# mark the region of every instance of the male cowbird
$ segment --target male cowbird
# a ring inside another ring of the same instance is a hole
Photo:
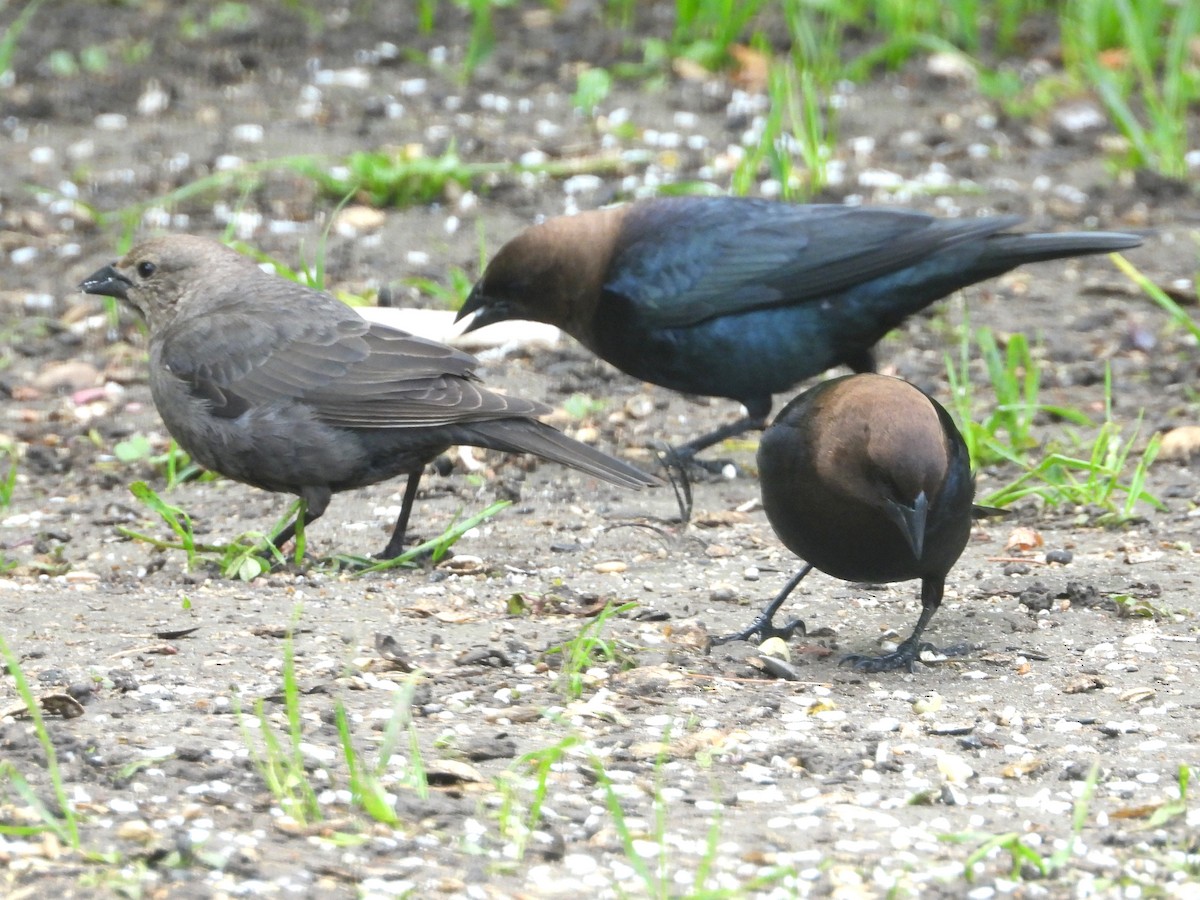
[[[790,634],[804,624],[798,620],[781,629],[771,625],[773,615],[812,567],[844,580],[883,583],[920,578],[922,610],[913,633],[894,652],[878,657],[854,655],[844,659],[860,670],[875,672],[905,667],[911,671],[923,649],[932,649],[920,637],[941,604],[946,576],[961,554],[972,529],[974,485],[966,445],[944,407],[907,382],[880,375],[860,374],[826,380],[789,403],[763,435],[758,454],[762,501],[769,521],[782,542],[806,563],[748,629],[717,641]]]
[[[86,293],[117,297],[134,307],[149,324],[150,392],[168,431],[201,465],[233,479],[270,491],[295,493],[305,501],[305,523],[321,517],[333,493],[369,485],[403,474],[409,475],[398,520],[381,559],[399,555],[423,467],[452,445],[463,444],[511,452],[529,452],[629,488],[655,483],[653,477],[569,438],[534,418],[548,411],[542,404],[494,393],[481,386],[473,374],[477,360],[450,347],[367,321],[335,298],[264,272],[254,261],[210,239],[180,235],[144,241],[113,265],[102,268],[80,285]],[[279,547],[295,534],[293,522],[275,540]]]
[[[467,330],[506,319],[528,319],[558,325],[603,359],[634,377],[686,393],[724,397],[742,402],[749,415],[677,448],[676,456],[684,459],[720,440],[766,424],[773,395],[840,363],[858,372],[874,371],[873,345],[908,316],[957,289],[1029,262],[1126,249],[1141,244],[1139,236],[1119,233],[1001,233],[1021,221],[1013,216],[948,220],[908,211],[833,205],[803,205],[730,197],[678,197],[654,199],[545,221],[523,232],[499,250],[459,313],[459,320],[475,312]]]

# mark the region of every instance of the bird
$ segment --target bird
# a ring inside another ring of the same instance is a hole
[[[523,231],[497,251],[458,313],[458,321],[472,315],[465,331],[508,319],[526,319],[557,325],[602,359],[638,379],[688,394],[730,398],[743,404],[747,415],[677,447],[673,456],[681,461],[720,441],[766,425],[774,394],[786,392],[802,381],[842,363],[858,373],[875,371],[873,345],[910,315],[958,289],[1030,262],[1128,249],[1142,243],[1139,235],[1107,232],[1008,233],[1022,218],[1015,216],[944,219],[906,210],[829,204],[796,204],[744,197],[680,196],[655,198],[546,220]]]
[[[935,649],[921,638],[942,602],[946,578],[965,548],[976,517],[999,511],[974,505],[975,485],[966,444],[944,406],[908,382],[888,376],[869,373],[840,376],[822,382],[789,402],[763,434],[757,455],[762,503],[771,526],[783,544],[805,563],[747,630],[715,639],[714,643],[789,635],[805,627],[799,619],[782,628],[772,625],[775,612],[813,567],[841,580],[876,583],[921,579],[921,613],[912,634],[892,652],[880,656],[850,655],[842,661],[861,671],[913,670],[922,651]]]
[[[636,488],[658,483],[654,477],[565,435],[535,418],[550,411],[544,404],[487,390],[474,373],[479,361],[462,351],[366,319],[332,296],[265,272],[256,262],[212,239],[176,233],[139,242],[122,259],[95,272],[79,286],[85,293],[118,298],[138,312],[148,325],[150,392],[168,432],[201,466],[263,490],[296,494],[303,500],[304,525],[322,516],[333,494],[408,475],[401,510],[381,560],[399,556],[424,466],[454,444],[541,456],[623,487]],[[298,521],[292,521],[273,541],[279,548],[293,537]]]

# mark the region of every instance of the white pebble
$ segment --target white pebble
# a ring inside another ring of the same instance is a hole
[[[122,131],[126,129],[127,125],[127,118],[125,115],[116,113],[106,113],[97,116],[94,120],[94,126],[97,130],[106,131]]]
[[[253,123],[243,123],[233,127],[230,132],[232,140],[250,144],[257,144],[262,142],[265,136],[265,132],[264,128],[261,124]]]

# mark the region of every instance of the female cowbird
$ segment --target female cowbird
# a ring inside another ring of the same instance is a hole
[[[150,387],[155,404],[170,434],[199,464],[235,480],[270,491],[295,493],[305,501],[305,523],[321,517],[333,493],[369,485],[403,474],[409,475],[398,520],[381,559],[399,555],[423,467],[450,446],[462,444],[512,452],[528,452],[629,488],[656,482],[635,468],[569,438],[534,418],[550,410],[541,404],[487,391],[472,373],[478,362],[464,352],[366,320],[333,297],[264,272],[255,262],[212,240],[179,234],[140,242],[121,260],[96,272],[80,285],[84,292],[120,298],[142,314],[149,328]],[[295,534],[293,522],[274,541],[280,547]]]
[[[920,578],[922,610],[914,631],[894,652],[878,657],[852,655],[844,660],[860,670],[874,672],[913,667],[923,649],[933,649],[920,638],[941,603],[946,576],[964,549],[972,527],[974,486],[966,445],[944,407],[902,379],[862,373],[825,381],[790,402],[763,435],[758,454],[762,499],[768,519],[782,542],[807,563],[747,630],[717,641],[788,634],[804,625],[798,620],[781,630],[771,624],[774,613],[812,567],[843,580],[884,583]]]
[[[529,319],[557,325],[613,366],[639,379],[686,393],[732,398],[745,406],[748,416],[688,442],[674,452],[684,461],[715,442],[765,425],[774,395],[841,363],[858,372],[874,371],[873,345],[908,316],[960,288],[1029,262],[1127,249],[1142,243],[1138,236],[1119,233],[1003,233],[1021,220],[1012,216],[947,220],[909,211],[833,205],[799,205],[746,198],[698,197],[659,198],[548,220],[521,233],[499,250],[461,309],[459,319],[475,313],[468,330],[506,319]]]

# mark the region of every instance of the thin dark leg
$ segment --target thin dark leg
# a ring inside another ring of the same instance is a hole
[[[928,642],[921,642],[921,636],[940,606],[944,591],[944,578],[927,578],[922,580],[921,600],[922,608],[918,621],[911,635],[892,652],[877,657],[857,654],[844,657],[839,664],[848,665],[859,671],[873,673],[903,668],[913,672],[922,652],[926,651],[946,655],[960,655],[969,649],[962,647],[940,650]]]
[[[695,459],[695,455],[701,451],[728,438],[735,437],[752,430],[763,430],[766,426],[766,415],[749,415],[695,438],[671,451],[677,465],[694,464],[707,468],[714,466],[713,471],[720,471],[724,463],[711,463]]]
[[[418,471],[410,474],[408,480],[402,501],[402,507],[391,537],[386,547],[376,558],[383,560],[393,559],[403,552],[403,546],[409,519],[416,496],[422,473]]]
[[[272,541],[275,547],[279,550],[294,537],[298,521],[294,520],[278,533]],[[321,512],[313,512],[307,503],[306,503],[298,515],[302,515],[306,527],[321,516]]]
[[[689,523],[693,508],[693,500],[691,488],[691,481],[688,474],[686,465],[679,465],[674,457],[675,450],[664,444],[660,448],[656,448],[657,459],[664,471],[667,479],[674,493],[680,513],[680,523],[685,526]]]
[[[773,625],[773,617],[790,594],[813,567],[806,563],[787,583],[780,592],[767,606],[748,628],[740,632],[713,638],[712,645],[718,645],[737,640],[748,640],[757,635],[760,642],[772,637],[780,637],[785,640],[790,639],[798,629],[802,636],[806,631],[802,620],[796,619],[782,628]]]

